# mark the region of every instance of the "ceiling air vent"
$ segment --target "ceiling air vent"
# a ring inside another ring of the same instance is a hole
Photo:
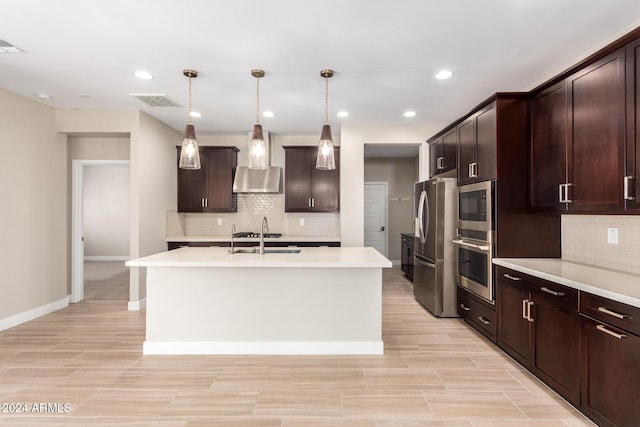
[[[179,105],[174,103],[170,100],[163,94],[153,94],[135,93],[131,93],[130,95],[137,98],[148,105],[152,107],[178,107]]]
[[[18,48],[5,41],[1,40],[0,41],[0,53],[20,53],[23,51]]]

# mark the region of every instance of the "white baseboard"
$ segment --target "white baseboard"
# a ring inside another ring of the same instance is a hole
[[[127,261],[131,258],[128,256],[85,256],[83,261]]]
[[[7,329],[59,310],[68,307],[69,303],[69,298],[68,296],[64,298],[18,314],[10,316],[0,320],[0,331]]]
[[[138,301],[129,301],[128,304],[128,310],[131,311],[138,311],[142,310],[146,308],[146,298]]]
[[[342,341],[332,342],[279,342],[273,341],[257,342],[154,342],[144,341],[143,346],[143,355],[187,355],[206,354],[229,355],[248,355],[252,354],[265,355],[382,355],[384,350],[383,341],[359,342]]]

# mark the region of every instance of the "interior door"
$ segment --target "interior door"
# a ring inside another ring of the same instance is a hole
[[[387,207],[386,203],[387,199],[387,183],[365,183],[364,194],[364,247],[373,247],[379,251],[382,255],[387,256],[387,219],[386,217]]]

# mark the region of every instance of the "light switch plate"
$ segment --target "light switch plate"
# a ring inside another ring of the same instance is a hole
[[[616,228],[608,228],[607,231],[607,235],[608,243],[611,244],[618,244],[618,229]]]
[[[223,221],[222,222],[222,218],[218,217],[217,220],[217,224],[218,226],[222,225]]]

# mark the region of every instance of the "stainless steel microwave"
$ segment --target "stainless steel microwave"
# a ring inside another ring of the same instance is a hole
[[[485,231],[489,233],[494,229],[495,220],[494,216],[495,190],[495,181],[486,181],[465,185],[459,187],[458,222],[458,228],[472,230]]]

